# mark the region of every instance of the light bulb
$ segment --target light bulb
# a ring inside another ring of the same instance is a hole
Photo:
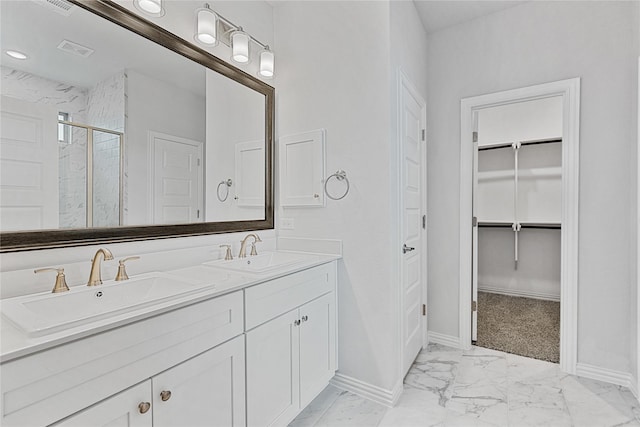
[[[162,0],[134,0],[134,5],[137,9],[146,14],[151,16],[158,17],[163,16],[165,12],[162,4]]]
[[[196,22],[196,33],[195,37],[197,41],[207,45],[215,45],[217,42],[217,15],[205,5],[205,8],[200,9],[197,11]]]
[[[241,26],[239,29],[233,32],[231,36],[232,52],[232,59],[236,62],[241,63],[245,63],[249,62],[249,48],[250,36],[242,30]]]
[[[13,50],[7,50],[5,53],[9,56],[15,59],[24,60],[28,58],[29,57],[25,54],[21,52]]]
[[[268,45],[260,54],[259,75],[263,77],[269,78],[273,77],[274,73],[274,54],[271,50],[270,51]]]

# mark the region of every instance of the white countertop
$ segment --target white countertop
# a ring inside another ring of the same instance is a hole
[[[3,316],[0,325],[0,364],[5,362],[59,345],[115,328],[212,298],[236,291],[280,277],[339,259],[341,256],[301,253],[296,253],[305,259],[300,263],[262,274],[234,272],[208,266],[198,265],[163,272],[192,281],[201,282],[204,286],[198,292],[183,296],[179,296],[172,300],[96,321],[62,331],[36,337],[31,337]],[[0,313],[2,310],[2,301],[0,301]]]

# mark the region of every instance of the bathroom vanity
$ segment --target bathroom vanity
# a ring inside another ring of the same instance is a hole
[[[181,425],[257,426],[262,425],[286,425],[328,384],[336,369],[336,256],[296,254],[292,261],[273,268],[265,267],[243,272],[239,264],[200,265],[162,273],[195,286],[195,291],[153,304],[83,322],[79,321],[49,332],[29,330],[3,316],[1,352],[2,426],[40,425],[79,426],[102,425],[152,426]],[[109,284],[105,284],[103,298],[108,296]],[[75,287],[69,293],[86,291]],[[252,256],[241,262],[250,265]],[[127,286],[126,280],[117,286]]]

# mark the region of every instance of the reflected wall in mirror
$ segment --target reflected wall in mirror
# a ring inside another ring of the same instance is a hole
[[[20,1],[1,1],[1,92],[0,155],[1,168],[0,195],[0,229],[3,239],[2,250],[7,250],[6,239],[35,230],[60,230],[53,239],[55,246],[66,245],[63,230],[74,231],[73,244],[82,244],[82,230],[94,232],[85,237],[124,240],[170,235],[188,235],[273,227],[271,162],[273,122],[273,88],[123,9],[112,1],[64,2],[70,10],[62,10],[44,0]],[[204,227],[147,230],[147,235],[137,235],[132,226],[201,223]],[[8,49],[24,52],[28,58],[21,60],[4,54]]]

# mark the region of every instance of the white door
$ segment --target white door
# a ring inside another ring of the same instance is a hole
[[[57,229],[59,224],[59,205],[57,121],[58,113],[55,106],[40,105],[3,96],[1,100],[0,153],[0,230],[5,231],[48,229]]]
[[[299,311],[296,309],[264,324],[246,333],[247,387],[247,426],[275,426],[284,425],[296,416],[299,409],[299,333],[298,329]]]
[[[56,427],[84,427],[88,426],[117,427],[151,427],[153,406],[151,403],[151,382],[148,380],[111,397],[54,425]]]
[[[249,207],[264,207],[265,197],[265,145],[263,140],[238,143],[235,146],[235,178],[236,192],[235,199],[238,206]]]
[[[400,124],[399,122],[401,153],[401,216],[402,256],[400,265],[402,290],[403,356],[403,371],[405,375],[426,341],[426,318],[423,314],[423,304],[426,304],[426,294],[424,290],[426,255],[425,235],[426,231],[425,194],[426,183],[425,158],[425,103],[402,74],[400,74]]]
[[[204,217],[202,210],[203,202],[203,170],[202,159],[203,143],[169,135],[156,133],[150,133],[152,165],[152,202],[153,224],[172,224],[202,222]]]
[[[245,386],[244,337],[241,336],[214,348],[167,371],[152,378],[154,427],[173,426],[188,426],[192,427],[205,426],[234,427],[245,426],[245,411],[244,392]]]
[[[332,292],[305,305],[300,308],[300,407],[306,407],[326,386],[330,379],[334,376],[336,368],[335,333],[335,294]]]

